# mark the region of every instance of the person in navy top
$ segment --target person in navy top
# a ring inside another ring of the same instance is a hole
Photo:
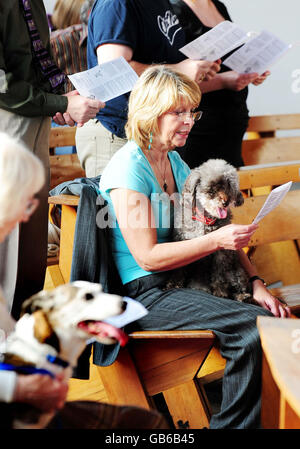
[[[248,87],[250,83],[257,85],[261,84],[271,72],[266,72],[260,76],[256,73],[246,74],[240,74],[231,70],[222,64],[221,69],[214,79],[201,84],[201,90],[203,94],[201,105],[203,112],[202,120],[196,123],[191,132],[186,144],[180,151],[181,156],[189,166],[193,168],[212,158],[220,158],[237,167],[244,165],[241,153],[243,136],[248,126],[249,116],[247,105]],[[185,33],[187,44],[210,30],[215,26],[225,20],[232,21],[225,5],[217,0],[169,0]],[[221,59],[225,59],[229,55],[226,55]]]
[[[89,19],[88,40],[88,47],[87,51],[89,68],[116,58],[122,56],[127,60],[139,75],[150,65],[154,63],[168,64],[186,74],[199,83],[204,79],[210,79],[216,74],[220,67],[218,62],[188,60],[179,50],[185,43],[185,35],[177,17],[174,13],[168,0],[96,0]],[[127,118],[128,93],[107,102],[105,108],[97,116],[95,120],[91,120],[83,127],[77,130],[76,137],[77,152],[82,165],[88,177],[96,176],[101,173],[112,156],[126,141],[124,129]]]

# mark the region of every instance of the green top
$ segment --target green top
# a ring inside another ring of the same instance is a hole
[[[33,62],[30,37],[19,0],[5,0],[1,2],[0,13],[0,108],[21,115],[30,117],[39,116],[53,116],[57,112],[66,112],[68,101],[66,97],[51,93],[51,87],[49,81],[43,80],[42,75]],[[42,0],[31,0],[32,15],[40,34],[41,39],[48,51],[51,52],[50,48],[49,31],[45,9]]]

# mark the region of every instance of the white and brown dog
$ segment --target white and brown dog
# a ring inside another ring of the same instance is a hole
[[[211,159],[192,170],[185,183],[180,203],[175,210],[174,240],[186,240],[205,235],[231,223],[232,214],[230,208],[240,206],[245,202],[239,188],[239,181],[236,169],[224,160],[220,159]],[[253,302],[252,294],[248,275],[241,264],[236,251],[221,249],[183,268],[174,271],[174,275],[167,284],[167,289],[187,287],[206,291],[216,296],[233,299],[245,302]]]
[[[15,329],[8,337],[1,349],[3,364],[16,366],[19,372],[42,372],[55,375],[63,372],[64,377],[67,381],[72,374],[72,370],[77,364],[78,358],[84,349],[88,340],[93,337],[96,341],[106,344],[111,344],[119,341],[122,346],[126,344],[127,338],[123,331],[103,321],[109,318],[121,314],[124,310],[124,302],[122,297],[115,295],[104,293],[100,284],[96,284],[82,281],[78,281],[68,284],[62,285],[51,291],[42,291],[24,302],[21,317],[16,324]],[[39,420],[35,423],[14,422],[14,426],[21,428],[42,428],[51,420],[52,414],[39,414]],[[32,419],[32,415],[27,411],[26,416]]]

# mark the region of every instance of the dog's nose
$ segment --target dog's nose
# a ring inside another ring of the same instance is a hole
[[[121,305],[121,308],[123,312],[126,310],[127,306],[127,302],[123,301]]]
[[[222,205],[225,207],[227,207],[229,203],[229,200],[224,201],[226,200],[222,200]]]

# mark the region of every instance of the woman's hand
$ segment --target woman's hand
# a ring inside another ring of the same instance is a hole
[[[58,377],[54,379],[47,375],[34,374],[32,375],[18,375],[15,392],[13,400],[16,402],[20,402],[27,403],[45,412],[51,412],[56,410],[62,408],[65,402],[68,389],[68,384]]]
[[[219,60],[215,62],[210,61],[186,59],[178,63],[170,66],[182,73],[183,73],[199,84],[203,81],[207,81],[213,78],[220,69],[220,65],[221,61]]]
[[[219,75],[223,77],[222,78],[223,88],[235,91],[240,91],[246,87],[251,83],[253,83],[259,78],[260,78],[258,74],[256,73],[244,74],[240,74],[234,71],[229,71],[227,72],[223,72],[223,73]]]
[[[257,77],[253,82],[252,80],[252,85],[253,83],[256,87],[257,86],[263,83],[266,79],[271,73],[270,71],[267,71],[265,72],[261,75]]]
[[[240,74],[234,71],[224,72],[220,75],[222,78],[223,88],[236,91],[240,91],[246,87],[251,83],[256,86],[262,84],[270,74],[269,70],[260,75],[258,73]]]
[[[271,294],[269,290],[265,287],[261,280],[255,280],[253,283],[253,297],[256,302],[262,307],[272,312],[274,316],[284,318],[290,318],[291,314],[290,308],[282,303],[275,297]]]
[[[215,231],[210,234],[212,238],[216,239],[216,242],[218,249],[239,250],[247,246],[251,237],[258,227],[259,226],[255,224],[247,225],[243,225],[231,224],[223,227]]]

